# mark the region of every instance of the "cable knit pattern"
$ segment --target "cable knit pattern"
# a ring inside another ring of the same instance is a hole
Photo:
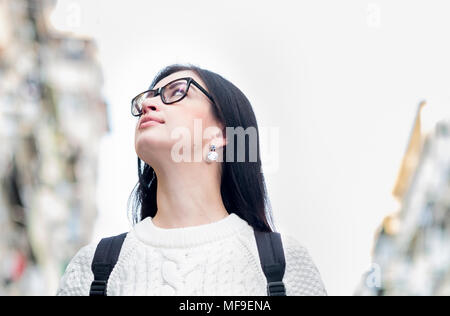
[[[148,217],[134,226],[125,239],[118,261],[109,278],[106,295],[176,295],[199,296],[211,295],[250,296],[265,296],[267,282],[261,267],[256,241],[252,226],[232,212],[230,215],[218,221],[202,225],[171,229],[161,228],[153,224],[152,218]],[[287,295],[327,295],[326,291],[318,271],[307,251],[294,237],[281,234],[286,263],[284,281]],[[81,248],[68,265],[59,285],[57,295],[89,295],[90,286],[94,278],[91,269],[91,265],[97,243],[92,243]]]

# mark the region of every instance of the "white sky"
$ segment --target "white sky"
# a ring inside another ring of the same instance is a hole
[[[278,230],[295,236],[309,251],[321,274],[330,295],[352,295],[364,271],[370,267],[370,254],[374,233],[385,215],[396,210],[391,192],[408,139],[418,104],[423,98],[429,102],[424,122],[425,128],[450,109],[450,20],[448,16],[450,3],[444,0],[414,1],[409,0],[385,1],[236,1],[116,1],[60,0],[53,22],[60,28],[93,35],[98,39],[100,61],[104,68],[105,83],[104,94],[109,103],[112,132],[103,139],[100,160],[98,202],[100,213],[95,239],[129,230],[126,212],[127,199],[137,180],[137,165],[134,147],[134,119],[130,114],[129,104],[132,97],[149,85],[156,72],[166,65],[176,62],[190,62],[219,73],[239,87],[251,101],[261,130],[277,130],[280,138],[262,143],[263,158],[266,179]]]

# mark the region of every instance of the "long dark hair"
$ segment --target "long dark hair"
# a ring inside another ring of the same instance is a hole
[[[156,76],[150,86],[150,90],[162,79],[177,71],[189,70],[194,72],[202,79],[215,102],[212,106],[216,119],[226,127],[241,127],[245,130],[249,127],[256,129],[257,143],[257,162],[247,160],[247,136],[245,140],[246,158],[244,162],[238,161],[236,148],[234,148],[234,158],[233,162],[227,161],[227,155],[223,154],[221,186],[221,194],[224,205],[229,213],[234,213],[244,220],[256,230],[265,231],[275,231],[271,207],[261,166],[259,138],[259,133],[256,118],[249,100],[236,86],[226,79],[215,73],[192,64],[173,64],[162,69]],[[156,195],[157,189],[157,178],[153,168],[138,157],[138,182],[134,187],[128,200],[128,208],[131,198],[133,201],[131,210],[133,225],[147,217],[154,217],[157,211]],[[223,153],[227,152],[224,146]],[[233,141],[234,147],[237,142]]]

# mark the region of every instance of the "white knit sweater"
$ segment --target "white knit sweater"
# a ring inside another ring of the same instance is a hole
[[[118,261],[109,278],[106,295],[179,295],[194,296],[219,295],[242,296],[267,295],[266,288],[267,282],[261,266],[253,227],[235,213],[215,222],[196,226],[166,229],[154,225],[151,217],[147,217],[132,228],[125,239]],[[318,271],[306,249],[291,236],[281,234],[286,264],[286,268],[283,280],[287,295],[327,295],[326,291]],[[79,250],[68,266],[60,282],[56,295],[88,295],[93,277],[91,265],[97,243],[92,243]]]

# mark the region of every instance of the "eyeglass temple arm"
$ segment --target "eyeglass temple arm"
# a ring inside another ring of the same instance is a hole
[[[190,82],[193,84],[203,92],[214,104],[214,100],[213,99],[207,91],[193,80]]]

